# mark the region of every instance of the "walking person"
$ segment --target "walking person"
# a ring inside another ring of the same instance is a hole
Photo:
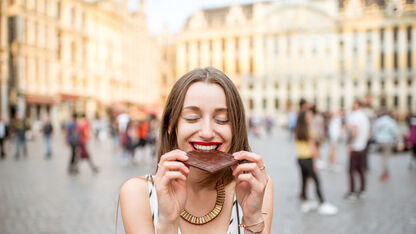
[[[98,173],[98,168],[93,162],[91,158],[91,156],[87,149],[87,145],[90,135],[90,126],[87,119],[86,120],[85,114],[82,114],[79,120],[78,120],[76,129],[79,134],[79,147],[78,145],[79,152],[79,156],[81,160],[87,160],[88,163],[91,169],[94,173]]]
[[[76,166],[77,160],[77,149],[80,143],[80,136],[78,131],[77,130],[77,114],[73,113],[72,115],[72,119],[66,124],[65,129],[65,135],[66,143],[69,145],[70,149],[70,158],[69,162],[68,171],[71,175],[72,174],[78,173],[78,170]]]
[[[312,135],[317,153],[317,157],[315,158],[316,162],[316,167],[319,169],[325,169],[326,167],[326,162],[321,159],[320,148],[323,141],[325,137],[325,132],[324,119],[322,115],[317,109],[316,105],[314,105],[310,108],[311,114],[312,112],[311,122],[309,128],[310,134]]]
[[[365,170],[365,162],[366,148],[368,140],[370,133],[370,123],[369,119],[365,113],[361,109],[361,105],[360,101],[356,100],[353,103],[353,110],[348,117],[347,122],[349,133],[349,143],[348,147],[349,151],[349,192],[343,197],[351,200],[358,198],[364,198],[365,196],[366,185]],[[361,185],[359,190],[356,190],[354,177],[357,173],[360,179]]]
[[[3,159],[6,157],[5,146],[5,142],[8,135],[8,129],[7,125],[1,116],[0,117],[0,152],[0,158]]]
[[[342,131],[342,119],[341,115],[342,111],[341,109],[340,111],[332,113],[329,123],[328,129],[329,143],[330,141],[329,159],[330,169],[335,172],[338,172],[340,169],[336,159],[337,150],[337,146],[340,140]]]
[[[161,120],[161,129],[159,139],[158,162],[155,174],[142,177],[134,177],[125,182],[120,189],[120,205],[124,228],[127,234],[152,233],[225,233],[229,234],[250,233],[270,234],[273,211],[273,185],[267,173],[261,156],[250,151],[246,127],[244,106],[235,86],[225,74],[217,69],[208,67],[204,69],[196,69],[182,76],[174,85],[168,97]],[[236,161],[243,161],[247,162],[224,168],[218,172],[210,173],[184,164],[189,158],[186,152],[195,150],[199,151],[216,150],[231,154]]]
[[[313,136],[310,132],[310,117],[307,116],[312,113],[309,111],[301,111],[297,119],[297,123],[295,129],[295,148],[297,153],[298,159],[298,163],[301,174],[301,192],[300,197],[302,201],[301,211],[305,213],[317,208],[319,213],[323,215],[333,215],[338,212],[338,208],[327,202],[325,200],[321,190],[320,181],[317,174],[317,169],[315,165],[315,161],[318,155],[316,145]],[[307,192],[307,185],[310,177],[315,183],[315,189],[319,202],[319,207],[316,202],[308,200],[306,192]]]
[[[53,127],[50,121],[50,119],[48,115],[46,115],[45,118],[42,128],[42,131],[45,144],[46,152],[46,159],[51,159],[52,154],[52,150],[51,143],[53,131]]]
[[[23,149],[23,154],[25,158],[27,157],[27,153],[26,136],[27,126],[24,120],[21,115],[17,113],[15,118],[12,123],[13,131],[15,135],[15,160],[18,160],[20,156],[20,153]]]
[[[410,116],[408,119],[409,132],[407,138],[407,143],[411,148],[411,156],[409,164],[409,169],[412,169],[414,165],[412,164],[416,164],[416,114],[412,114],[414,115],[410,115]]]
[[[376,120],[373,127],[374,133],[374,137],[375,141],[378,145],[381,150],[382,157],[382,173],[380,176],[380,181],[385,181],[389,180],[390,176],[388,166],[388,162],[390,155],[391,155],[395,140],[398,134],[398,129],[396,121],[391,117],[387,111],[383,110],[380,115]]]

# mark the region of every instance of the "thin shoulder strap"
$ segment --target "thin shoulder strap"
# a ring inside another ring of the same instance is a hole
[[[236,195],[234,195],[232,211],[232,215],[229,228],[232,231],[229,233],[236,234],[244,234],[244,229],[240,227],[241,222],[242,224],[242,219],[243,213],[241,207],[238,202],[236,198]]]
[[[154,229],[156,232],[156,228],[158,220],[158,204],[157,195],[154,184],[153,176],[149,174],[149,175],[146,176],[148,183],[149,201],[151,210],[153,225],[154,223]]]
[[[115,232],[113,233],[117,234],[118,219],[119,213],[120,199],[120,195],[118,195],[118,199],[116,209],[115,225]]]

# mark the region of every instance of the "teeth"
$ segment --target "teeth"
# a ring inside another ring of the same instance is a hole
[[[212,145],[208,146],[204,145],[199,145],[195,144],[193,145],[195,149],[204,151],[208,151],[216,149],[217,145]]]

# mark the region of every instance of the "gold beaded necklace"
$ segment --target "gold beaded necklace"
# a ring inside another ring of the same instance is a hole
[[[216,188],[217,192],[217,196],[215,205],[213,209],[207,214],[203,216],[199,217],[193,215],[189,213],[184,209],[181,211],[180,216],[186,221],[192,224],[197,225],[202,225],[207,223],[211,221],[217,217],[220,213],[223,207],[223,206],[225,199],[225,189],[223,183],[217,183]]]

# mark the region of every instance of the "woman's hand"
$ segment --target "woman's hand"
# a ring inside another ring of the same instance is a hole
[[[241,151],[233,154],[235,160],[242,161],[240,160],[245,160],[248,162],[239,164],[232,167],[234,175],[236,179],[236,196],[238,201],[242,208],[244,215],[244,222],[248,225],[257,223],[263,219],[262,212],[263,200],[266,186],[268,182],[268,177],[265,171],[265,168],[261,156],[251,152]]]
[[[177,227],[180,213],[184,207],[186,199],[186,181],[189,169],[183,162],[189,160],[185,152],[180,150],[176,149],[161,156],[155,178],[155,186],[158,198],[159,215],[158,228],[159,230],[159,225],[165,227],[169,226],[177,231]]]

